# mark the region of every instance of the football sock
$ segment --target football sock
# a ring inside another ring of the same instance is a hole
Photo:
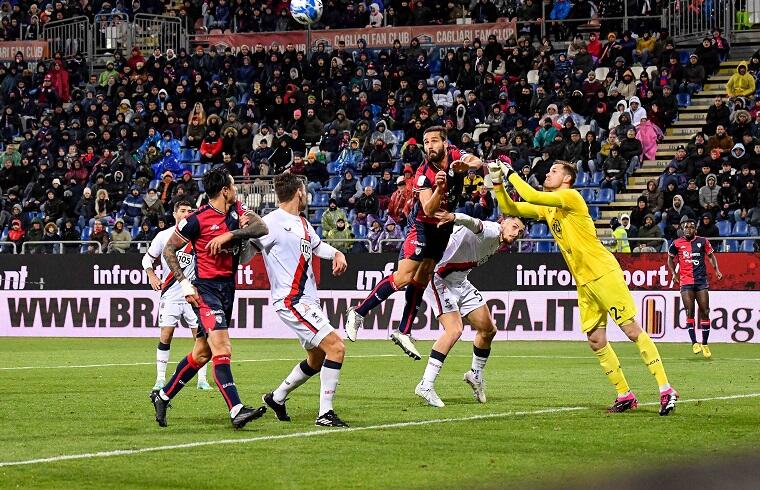
[[[693,318],[687,318],[686,324],[687,326],[687,330],[692,344],[696,343],[697,342],[695,332],[695,319]]]
[[[320,416],[333,409],[333,399],[339,380],[342,363],[326,359],[325,358],[320,374],[321,387],[320,398],[320,403],[319,414]]]
[[[201,366],[194,360],[191,353],[190,353],[179,362],[172,377],[161,391],[161,397],[165,400],[175,397],[180,390],[194,377]]]
[[[277,389],[273,393],[273,398],[275,402],[280,404],[284,402],[288,394],[300,386],[313,376],[319,372],[309,366],[306,360],[304,360],[293,368],[290,374],[285,378]]]
[[[603,371],[615,388],[618,396],[626,395],[630,390],[628,383],[622,371],[618,357],[609,343],[595,352]]]
[[[702,344],[707,346],[710,333],[710,320],[708,319],[701,319],[700,322],[700,328],[702,332]]]
[[[423,375],[422,383],[422,387],[426,389],[432,388],[446,358],[446,355],[432,348],[428,362]]]
[[[475,376],[478,380],[482,375],[482,372],[485,368],[488,358],[490,354],[491,350],[490,348],[483,349],[473,345],[473,354],[472,359],[471,370]]]
[[[660,355],[656,346],[647,333],[642,331],[635,342],[640,352],[641,357],[652,375],[654,376],[659,386],[661,387],[668,384],[668,380]]]
[[[167,365],[170,357],[170,344],[166,344],[159,341],[156,353],[156,360],[157,380],[164,380],[166,376]]]
[[[207,382],[207,373],[208,363],[206,363],[199,369],[198,374],[198,382]]]
[[[365,316],[373,309],[378,306],[389,297],[398,290],[395,284],[393,275],[392,274],[380,281],[367,298],[356,308],[356,312],[361,316]]]
[[[406,287],[405,296],[406,301],[403,310],[401,322],[399,328],[400,332],[407,335],[411,332],[412,326],[417,315],[421,304],[423,295],[426,285],[418,283],[413,281]]]
[[[219,355],[212,358],[214,379],[229,409],[231,410],[238,405],[242,404],[235,385],[232,374],[230,364],[231,355]],[[235,416],[231,414],[232,418]]]

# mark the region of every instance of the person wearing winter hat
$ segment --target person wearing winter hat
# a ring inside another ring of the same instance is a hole
[[[613,231],[613,236],[614,240],[610,247],[611,252],[627,253],[631,253],[631,250],[626,229],[621,225],[620,221],[617,217],[613,217],[610,221],[610,226]]]

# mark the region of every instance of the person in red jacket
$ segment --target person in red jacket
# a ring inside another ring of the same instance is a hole
[[[222,141],[215,128],[209,128],[202,142],[200,147],[201,161],[205,163],[220,163],[222,160]]]
[[[70,93],[69,74],[63,64],[60,60],[55,60],[53,67],[49,74],[51,78],[52,86],[60,102],[70,102]]]

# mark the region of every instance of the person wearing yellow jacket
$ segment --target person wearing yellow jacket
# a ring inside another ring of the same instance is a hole
[[[631,250],[628,238],[627,232],[617,217],[613,217],[610,221],[610,227],[612,228],[613,236],[615,240],[613,244],[610,248],[610,251],[622,253],[631,253]]]
[[[745,97],[754,96],[756,88],[754,75],[749,72],[746,62],[741,62],[737,68],[737,72],[730,77],[726,87],[727,93],[731,98],[738,97]]]

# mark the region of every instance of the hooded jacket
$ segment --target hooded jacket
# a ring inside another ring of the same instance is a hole
[[[647,206],[650,212],[655,213],[653,212],[661,211],[664,205],[664,197],[662,191],[657,187],[657,183],[653,180],[649,180],[647,183],[647,189],[643,192],[642,196],[647,200]],[[654,191],[649,191],[649,184],[651,183],[655,184],[655,188]]]
[[[663,133],[661,129],[650,121],[648,120],[639,125],[636,137],[642,144],[643,160],[654,160],[656,157],[656,153],[658,145],[658,140],[663,137]]]
[[[749,71],[747,62],[743,61],[737,66],[736,71],[730,78],[726,86],[727,93],[730,97],[745,96],[749,96],[755,94],[755,78]],[[739,68],[743,66],[746,70],[742,76],[739,72]]]
[[[628,104],[628,112],[631,117],[631,122],[634,126],[639,127],[642,117],[647,117],[646,110],[642,107],[640,99],[636,96],[634,96],[629,99]],[[635,111],[631,108],[630,104],[635,103],[633,102],[638,102],[639,106]]]
[[[655,222],[654,217],[651,213],[644,216],[644,223],[646,222],[647,217],[651,218],[652,222],[651,226],[647,226],[644,224],[639,228],[638,233],[638,238],[650,238],[655,239],[650,242],[638,242],[637,245],[642,246],[649,246],[658,249],[661,245],[662,232],[659,226]]]
[[[706,180],[707,184],[700,188],[699,193],[699,201],[703,209],[708,209],[717,205],[720,188],[717,184],[717,179],[716,175],[711,173],[707,176]],[[709,187],[709,183],[711,178],[715,184],[712,188]]]

